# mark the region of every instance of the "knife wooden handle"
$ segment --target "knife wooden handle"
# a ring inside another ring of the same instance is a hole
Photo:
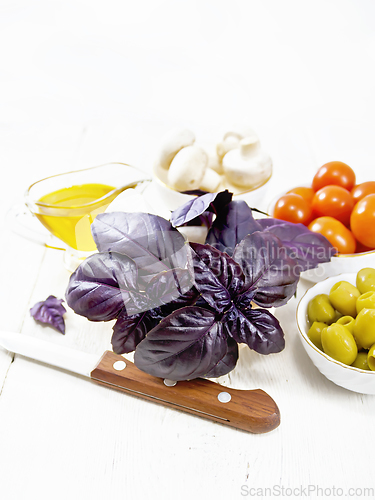
[[[203,379],[196,379],[189,381],[179,381],[173,386],[167,386],[162,379],[146,374],[125,358],[110,351],[106,351],[96,367],[91,373],[91,378],[99,383],[119,389],[133,395],[205,418],[226,425],[254,433],[264,433],[275,429],[280,424],[280,412],[274,400],[265,392],[259,389],[253,390],[238,390],[225,387],[211,381]]]

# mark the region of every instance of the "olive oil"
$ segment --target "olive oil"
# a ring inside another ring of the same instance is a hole
[[[97,215],[105,210],[114,199],[124,188],[119,190],[112,186],[101,184],[90,183],[63,188],[47,194],[40,198],[37,203],[38,209],[38,213],[35,214],[42,224],[54,235],[60,239],[72,248],[81,251],[92,251],[96,249],[95,243],[91,234],[91,224]]]

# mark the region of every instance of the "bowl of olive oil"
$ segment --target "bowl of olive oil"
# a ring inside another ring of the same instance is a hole
[[[96,251],[96,246],[91,233],[91,225],[97,215],[105,211],[115,198],[126,189],[133,188],[139,184],[149,180],[149,176],[135,167],[122,163],[109,163],[103,165],[64,173],[45,178],[34,183],[28,188],[25,194],[25,204],[28,210],[17,209],[13,211],[14,220],[12,226],[16,232],[48,247],[60,248],[66,251],[65,262],[68,268],[73,268],[78,264],[79,260]],[[40,222],[48,231],[38,233],[27,227],[27,218],[30,214]]]

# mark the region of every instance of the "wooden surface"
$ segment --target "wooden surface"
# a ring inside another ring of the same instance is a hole
[[[274,176],[264,204],[283,189],[309,182],[318,166],[335,158],[354,166],[361,181],[375,178],[374,32],[374,3],[369,0],[319,2],[278,1],[124,2],[35,2],[1,1],[0,130],[1,197],[0,296],[1,328],[100,355],[110,347],[111,323],[91,323],[67,310],[65,336],[33,322],[28,308],[52,294],[63,298],[69,275],[63,265],[62,252],[37,246],[12,233],[5,223],[5,214],[33,181],[52,174],[120,160],[150,170],[154,151],[162,134],[175,125],[191,127],[202,141],[216,140],[220,127],[244,120],[256,130],[274,162]],[[0,350],[0,498],[5,500],[189,499],[234,499],[264,494],[266,487],[283,499],[292,497],[289,488],[316,494],[319,488],[341,489],[362,488],[356,498],[365,496],[365,488],[375,488],[373,465],[375,398],[346,391],[325,379],[310,362],[300,342],[295,322],[296,298],[275,312],[286,334],[286,349],[281,353],[264,357],[243,348],[235,371],[220,380],[225,388],[265,390],[276,402],[282,415],[281,425],[272,432],[257,435],[236,430],[97,385],[85,379]],[[301,282],[297,293],[300,297],[308,284]]]

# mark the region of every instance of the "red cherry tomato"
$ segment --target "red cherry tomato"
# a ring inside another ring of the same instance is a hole
[[[347,228],[340,222],[332,217],[327,216],[325,217],[320,217],[311,222],[308,227],[311,231],[319,233],[326,237],[331,244],[342,254],[350,254],[355,252],[356,248],[356,241],[353,235],[348,228]]]
[[[297,187],[288,191],[287,194],[295,194],[299,195],[303,198],[310,204],[311,204],[313,198],[315,193],[313,189],[309,187]]]
[[[364,182],[352,188],[351,193],[355,202],[357,202],[369,194],[375,194],[375,181],[367,181],[369,182]]]
[[[310,205],[306,201],[306,200],[299,195],[292,193],[283,196],[277,201],[275,206],[273,215],[275,218],[284,220],[289,222],[307,224],[311,221],[312,217],[312,211]]]
[[[371,248],[375,248],[375,194],[369,194],[360,200],[355,206],[352,212],[350,220],[350,227],[356,239],[365,246]]]
[[[319,168],[316,174],[313,179],[312,186],[313,190],[317,191],[323,187],[329,185],[337,185],[342,187],[350,191],[353,187],[355,183],[355,174],[353,170],[346,164],[342,162],[338,161],[334,161],[325,164]]]
[[[349,225],[351,213],[354,206],[354,201],[350,192],[342,187],[335,185],[329,185],[322,188],[315,193],[312,203],[312,208],[317,217],[324,216],[330,216],[335,218],[345,225]]]

